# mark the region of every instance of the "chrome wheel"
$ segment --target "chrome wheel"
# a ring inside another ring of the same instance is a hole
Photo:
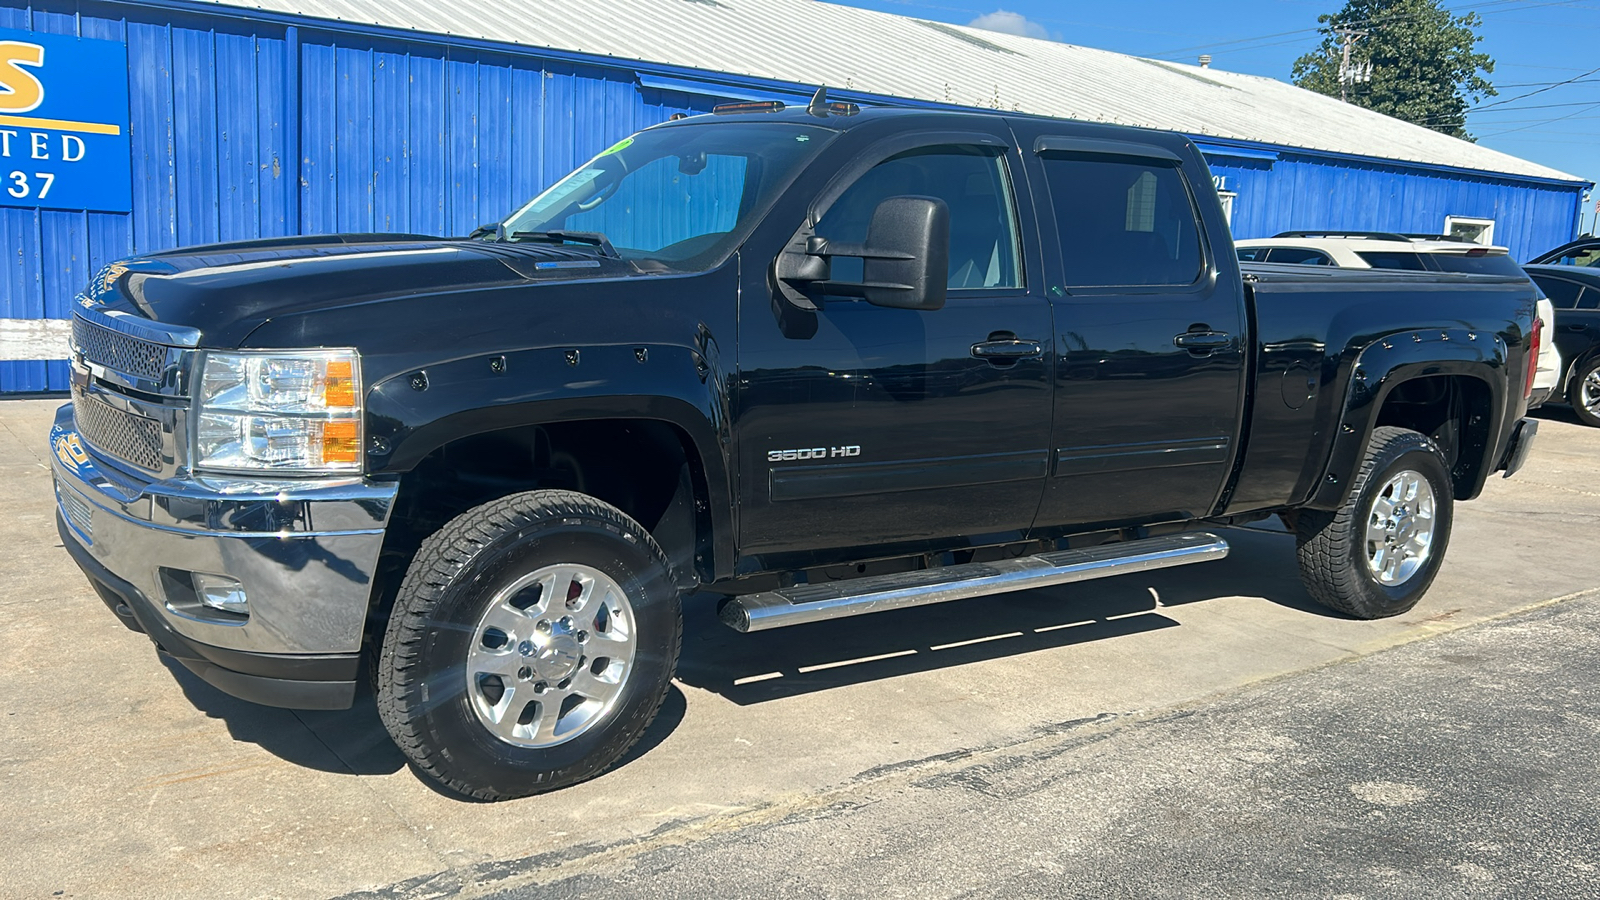
[[[622,588],[607,574],[586,565],[565,564],[543,567],[519,579],[495,595],[477,624],[466,662],[466,677],[471,703],[480,723],[498,738],[519,747],[542,748],[564,743],[590,730],[613,710],[633,668],[636,644],[634,613]]]
[[[1369,513],[1366,534],[1366,556],[1369,569],[1380,584],[1391,588],[1403,584],[1427,563],[1432,550],[1436,511],[1436,499],[1430,481],[1418,472],[1403,470],[1393,475],[1375,496]]]
[[[1583,407],[1596,416],[1600,416],[1600,367],[1589,372],[1584,378],[1581,385],[1579,399]]]

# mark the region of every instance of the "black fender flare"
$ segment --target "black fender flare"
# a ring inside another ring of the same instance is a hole
[[[1375,339],[1358,353],[1348,367],[1347,386],[1335,436],[1322,476],[1306,507],[1328,510],[1336,509],[1345,501],[1386,399],[1399,384],[1422,377],[1458,375],[1476,379],[1486,384],[1491,397],[1487,444],[1477,478],[1464,499],[1475,497],[1500,458],[1513,422],[1509,421],[1506,392],[1513,381],[1509,367],[1511,355],[1504,339],[1496,333],[1457,328],[1432,328],[1397,332]]]
[[[727,382],[715,342],[702,327],[693,346],[666,344],[595,344],[496,352],[449,360],[391,376],[368,389],[366,414],[369,475],[379,477],[403,475],[440,447],[458,439],[520,426],[603,419],[639,419],[660,421],[678,428],[687,436],[700,465],[710,521],[715,575],[731,574],[735,552],[730,428]]]

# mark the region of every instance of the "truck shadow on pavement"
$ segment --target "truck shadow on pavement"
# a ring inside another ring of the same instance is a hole
[[[211,686],[177,662],[165,657],[161,658],[192,704],[209,717],[222,721],[235,741],[252,743],[286,761],[315,770],[362,775],[390,774],[404,767],[406,759],[388,735],[378,715],[370,684],[361,683],[352,709],[335,711],[290,710],[262,706],[232,697]]]
[[[357,775],[388,775],[407,767],[406,758],[390,738],[378,714],[371,685],[363,679],[351,709],[334,711],[289,710],[261,706],[232,697],[209,685],[179,663],[162,656],[162,660],[192,704],[209,717],[222,721],[235,741],[251,743],[285,761],[314,770]],[[625,764],[643,755],[672,733],[685,715],[686,699],[674,684],[652,725],[619,764]],[[424,777],[422,783],[434,789],[434,782]],[[465,799],[453,794],[446,794],[455,799]]]
[[[683,682],[746,705],[921,672],[936,670],[1179,626],[1163,609],[1233,595],[1259,597],[1279,605],[1318,616],[1345,618],[1311,600],[1298,579],[1292,534],[1265,526],[1224,530],[1233,550],[1224,561],[1058,587],[1037,589],[750,634],[736,634],[717,621],[715,597],[691,597],[685,601],[685,639],[677,675]]]
[[[1075,585],[1026,591],[745,635],[726,628],[715,618],[716,597],[698,596],[685,599],[685,635],[677,679],[745,706],[850,685],[1177,627],[1181,624],[1162,610],[1201,601],[1243,594],[1316,615],[1338,616],[1313,602],[1300,584],[1295,567],[1292,535],[1264,527],[1226,529],[1233,552],[1223,561]],[[381,723],[370,684],[362,683],[352,709],[339,711],[296,711],[259,706],[222,693],[173,660],[162,659],[195,708],[224,723],[233,739],[253,744],[290,763],[315,770],[358,775],[388,775],[403,769],[407,762]],[[687,709],[684,693],[674,684],[654,722],[620,765],[643,756],[679,727]]]

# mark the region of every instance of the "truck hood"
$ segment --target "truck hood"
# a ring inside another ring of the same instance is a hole
[[[642,276],[636,265],[577,246],[522,243],[513,244],[405,235],[333,235],[198,246],[144,256],[114,264],[96,276],[87,296],[91,302],[163,323],[200,329],[203,347],[239,347],[251,332],[272,318],[436,293],[458,293],[533,283]]]

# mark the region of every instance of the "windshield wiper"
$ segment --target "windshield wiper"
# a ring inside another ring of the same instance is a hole
[[[602,255],[614,258],[622,258],[604,234],[597,232],[569,231],[516,231],[509,234],[509,239],[513,241],[525,240],[529,241],[556,244],[574,243],[588,245],[598,248]]]
[[[487,224],[481,225],[468,234],[467,240],[482,238],[494,241],[505,241],[504,223],[498,222]]]

